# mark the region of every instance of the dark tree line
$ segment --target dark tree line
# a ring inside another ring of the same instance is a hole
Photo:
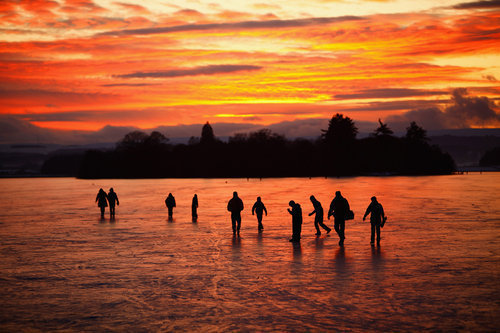
[[[366,174],[446,174],[455,171],[454,162],[450,156],[444,153],[436,146],[431,146],[428,142],[426,131],[412,121],[404,138],[395,137],[389,127],[381,121],[370,137],[357,140],[358,130],[351,119],[337,113],[330,121],[328,127],[317,140],[296,139],[292,140],[266,129],[246,134],[237,134],[229,138],[228,142],[223,142],[217,139],[212,128],[208,123],[203,126],[201,138],[192,137],[187,145],[183,144],[172,145],[166,137],[158,132],[153,132],[149,135],[138,131],[129,133],[119,142],[113,151],[87,151],[83,156],[77,176],[81,178],[124,178],[243,177],[330,176],[342,176]]]

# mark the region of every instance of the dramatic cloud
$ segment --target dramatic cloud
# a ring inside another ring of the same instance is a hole
[[[431,107],[413,110],[400,115],[395,115],[389,116],[386,120],[389,124],[398,130],[400,130],[406,126],[412,121],[416,121],[420,125],[429,130],[434,130],[452,128],[469,128],[489,126],[500,127],[500,114],[495,110],[498,108],[495,102],[486,97],[469,96],[467,90],[463,88],[459,88],[452,92],[451,104],[443,108],[437,107]]]
[[[208,75],[222,74],[227,73],[243,71],[259,70],[263,68],[259,66],[245,65],[209,65],[207,66],[202,66],[193,68],[183,69],[179,69],[163,71],[147,72],[137,72],[128,74],[118,75],[115,77],[124,78],[166,78],[187,76]]]
[[[489,0],[485,0],[483,1],[478,1],[462,3],[453,6],[454,9],[496,9],[500,8],[500,0],[493,0],[487,1]]]
[[[340,17],[325,17],[289,20],[248,21],[229,23],[190,24],[162,27],[138,29],[133,29],[113,31],[102,33],[99,35],[108,36],[146,35],[155,34],[161,34],[179,32],[213,30],[224,30],[247,29],[270,29],[303,27],[336,23],[340,22],[362,20],[363,18],[355,16],[344,16]]]
[[[333,97],[339,99],[359,99],[382,98],[401,98],[405,97],[426,96],[446,95],[449,92],[430,90],[411,89],[405,88],[379,88],[375,89],[369,89],[361,90],[357,92],[348,94],[338,94]]]

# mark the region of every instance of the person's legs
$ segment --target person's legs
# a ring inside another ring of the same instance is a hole
[[[115,216],[115,206],[110,205],[109,207],[110,211],[110,216],[113,217]]]
[[[330,228],[323,223],[323,221],[319,221],[319,225],[329,233],[331,230],[331,228]],[[317,228],[318,230],[320,229],[318,228]]]
[[[171,218],[173,215],[173,207],[168,207],[168,216]]]
[[[237,230],[238,236],[240,231],[241,225],[241,216],[239,213],[236,219],[237,223]]]
[[[370,223],[371,227],[371,234],[370,243],[373,244],[375,239],[375,225],[374,223]]]
[[[258,226],[258,230],[262,230],[263,228],[262,221],[263,217],[262,214],[257,214]]]
[[[339,244],[342,245],[343,245],[345,237],[345,221],[341,221],[340,223],[339,221],[339,234],[340,240]]]
[[[233,214],[231,214],[231,218],[232,226],[233,234],[237,233],[236,232],[236,216]]]
[[[319,226],[319,224],[320,222],[316,220],[314,221],[314,225],[316,229],[316,234],[317,236],[321,235],[321,232]]]
[[[376,225],[377,240],[377,244],[380,245],[380,235],[381,231],[380,224]]]
[[[105,211],[105,207],[101,206],[100,209],[102,219],[103,218],[104,218]]]

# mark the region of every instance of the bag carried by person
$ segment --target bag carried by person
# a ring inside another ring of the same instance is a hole
[[[348,210],[350,211],[347,211],[345,218],[345,220],[353,220],[354,218],[354,212],[352,210]]]

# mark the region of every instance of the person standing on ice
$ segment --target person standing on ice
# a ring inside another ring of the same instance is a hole
[[[376,196],[371,197],[371,202],[368,207],[363,217],[363,221],[365,221],[367,215],[370,214],[371,234],[371,244],[374,244],[375,236],[375,231],[377,235],[377,245],[380,245],[380,239],[381,227],[383,227],[387,218],[385,215],[384,210],[381,204],[377,200]]]
[[[119,202],[117,194],[114,192],[113,188],[110,188],[109,192],[107,195],[107,199],[109,203],[110,214],[110,218],[114,218],[115,216],[115,204],[119,206]]]
[[[256,212],[258,223],[258,230],[260,231],[264,229],[262,224],[263,212],[265,212],[266,217],[267,215],[267,210],[265,206],[261,200],[261,197],[259,196],[254,204],[252,208],[252,215],[255,215]]]
[[[289,206],[293,209],[288,209],[288,211],[292,216],[292,237],[289,242],[300,242],[301,236],[301,226],[303,221],[302,214],[302,210],[300,204],[296,203],[292,200],[289,202]]]
[[[233,198],[230,199],[227,206],[227,210],[232,213],[231,214],[231,220],[232,224],[233,236],[237,234],[240,235],[241,221],[241,212],[244,208],[244,206],[243,202],[238,196],[237,191],[233,192]]]
[[[98,207],[100,208],[101,214],[101,218],[104,218],[105,209],[107,206],[107,195],[105,191],[101,188],[97,194],[95,202],[98,203]]]
[[[173,208],[176,207],[176,202],[174,197],[171,192],[170,192],[165,200],[165,204],[168,209],[168,216],[171,221],[173,214]]]
[[[198,204],[198,199],[197,194],[194,194],[192,201],[192,221],[195,222],[197,221],[198,216],[197,212]]]
[[[340,238],[339,243],[340,246],[343,246],[345,237],[345,222],[346,216],[350,209],[348,201],[342,196],[340,191],[336,191],[335,196],[330,205],[328,213],[328,220],[333,214],[334,218],[334,228]]]

